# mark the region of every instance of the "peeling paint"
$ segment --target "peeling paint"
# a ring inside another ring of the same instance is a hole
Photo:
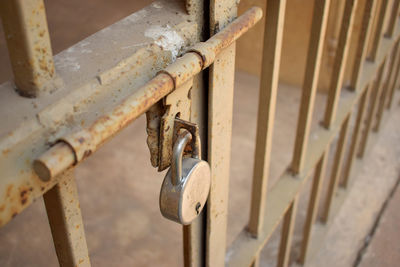
[[[179,53],[180,49],[184,46],[184,40],[175,30],[171,29],[170,25],[162,26],[157,25],[151,27],[145,31],[145,36],[154,39],[156,44],[166,50],[171,52],[173,61],[175,61],[176,58]]]

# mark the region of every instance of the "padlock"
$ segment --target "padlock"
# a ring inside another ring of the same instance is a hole
[[[161,188],[159,202],[161,212],[164,217],[184,225],[190,224],[201,212],[207,200],[210,188],[211,178],[210,168],[207,162],[200,159],[199,148],[192,149],[193,152],[192,157],[182,159],[185,148],[188,143],[192,141],[192,135],[187,129],[180,129],[179,134],[174,144],[171,166],[165,177]]]

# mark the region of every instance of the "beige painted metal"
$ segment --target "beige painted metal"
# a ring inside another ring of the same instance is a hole
[[[384,32],[384,24],[387,17],[389,13],[389,0],[382,0],[379,14],[377,14],[378,16],[377,25],[374,34],[373,38],[371,51],[368,57],[370,60],[375,61],[377,57],[377,56]]]
[[[393,0],[393,4],[390,18],[385,36],[392,38],[395,31],[395,27],[397,26],[398,19],[400,8],[400,0]]]
[[[14,76],[14,80],[18,91],[21,95],[29,97],[35,97],[41,93],[54,89],[54,84],[50,83],[55,74],[55,72],[50,41],[44,4],[43,0],[29,0],[31,1],[18,0],[0,1],[0,11]]]
[[[391,86],[389,90],[389,94],[387,103],[386,108],[389,109],[390,109],[393,101],[394,91],[396,90],[396,86],[398,86],[397,82],[398,82],[400,70],[400,55],[397,56],[399,57],[395,71],[393,84]],[[400,54],[400,51],[399,52]]]
[[[308,206],[305,224],[304,223],[303,235],[300,254],[299,259],[298,258],[299,263],[304,265],[306,263],[312,235],[312,230],[317,216],[320,199],[321,191],[323,183],[325,176],[326,166],[328,161],[329,149],[329,145],[324,154],[323,154],[316,167],[315,173],[313,178],[313,182]]]
[[[268,8],[265,22],[264,45],[262,65],[262,73],[260,85],[257,121],[256,149],[254,159],[254,168],[250,214],[250,219],[248,225],[249,232],[255,237],[257,237],[262,228],[265,209],[265,204],[267,189],[272,141],[275,113],[276,98],[278,86],[281,51],[284,19],[285,15],[286,1],[273,1],[267,1]]]
[[[86,241],[80,208],[77,188],[73,171],[67,171],[60,180],[59,183],[50,190],[43,196],[50,225],[54,244],[58,259],[61,267],[87,267],[91,266]]]
[[[210,67],[209,78],[208,141],[208,159],[211,169],[212,178],[207,210],[206,255],[206,266],[224,266],[226,247],[227,223],[230,158],[231,144],[231,138],[233,103],[234,76],[235,54],[235,44],[234,43],[216,57],[214,64]],[[215,34],[237,15],[237,6],[236,2],[227,0],[210,0],[210,31],[211,35]]]
[[[388,98],[391,94],[390,93],[391,88],[394,88],[395,78],[396,65],[398,64],[400,51],[399,46],[400,46],[399,42],[397,42],[395,47],[391,54],[390,55],[390,63],[388,71],[388,75],[383,85],[382,92],[381,96],[379,100],[379,104],[377,108],[377,114],[376,123],[372,129],[376,132],[379,130],[382,120],[384,109],[387,102]]]
[[[296,174],[300,172],[304,164],[306,151],[308,144],[308,140],[313,110],[319,75],[322,52],[325,36],[330,0],[316,0],[314,6],[313,20],[312,25],[310,41],[309,45],[305,76],[302,88],[302,94],[299,114],[300,114],[297,124],[296,138],[291,167],[292,171]]]
[[[214,61],[214,58],[210,58],[210,53],[204,54],[197,52],[189,52],[179,58],[142,87],[109,112],[97,119],[93,124],[86,128],[66,136],[61,137],[60,140],[70,145],[74,152],[75,156],[75,160],[61,165],[70,167],[78,163],[96,151],[103,143],[146,111],[163,97],[180,87],[195,75]],[[262,15],[260,8],[253,8],[244,14],[219,33],[210,38],[207,42],[203,43],[206,49],[212,51],[216,56],[230,45],[260,19]],[[57,175],[63,170],[58,168],[58,173],[54,170],[50,169],[54,164],[44,162],[42,158],[43,168],[48,168],[47,173]],[[57,149],[64,153],[65,149],[58,143],[50,149],[52,154],[58,155]]]
[[[373,16],[376,10],[377,0],[366,0],[363,12],[363,16],[362,18],[360,34],[358,40],[355,59],[353,68],[350,83],[350,87],[353,91],[354,89],[359,88],[359,84],[361,79],[363,69],[362,68],[365,59],[367,55],[368,46],[372,29],[373,20]]]
[[[32,167],[34,159],[39,157],[57,140],[63,136],[92,124],[101,115],[114,107],[128,96],[134,93],[172,60],[175,53],[182,53],[184,47],[190,46],[192,38],[196,37],[196,23],[187,21],[191,18],[182,12],[182,5],[176,2],[157,0],[157,6],[169,6],[161,9],[152,5],[94,34],[54,57],[57,75],[61,80],[63,85],[51,94],[44,94],[39,97],[30,99],[22,97],[15,92],[13,84],[9,82],[0,85],[0,112],[4,118],[0,132],[0,197],[0,226],[5,224],[56,184],[59,177],[46,182],[39,179]],[[145,36],[145,30],[148,26],[147,22],[171,25],[168,34],[173,34],[179,42],[173,49],[163,49],[154,38]],[[19,193],[27,191],[22,201]]]
[[[236,15],[236,0],[211,0],[210,5],[210,32],[215,35],[205,42],[198,43],[187,49],[195,37],[188,37],[177,51],[164,51],[158,46],[151,46],[125,59],[82,82],[68,85],[73,92],[62,97],[62,89],[53,96],[45,96],[37,101],[46,112],[33,113],[34,120],[26,119],[23,126],[0,141],[3,160],[0,167],[15,159],[25,161],[17,163],[29,176],[9,184],[8,180],[2,180],[7,197],[0,204],[0,225],[4,224],[43,193],[57,253],[61,266],[90,266],[75,182],[71,168],[88,156],[126,125],[151,108],[159,108],[160,100],[166,96],[164,104],[171,106],[186,98],[191,87],[202,88],[198,74],[209,66],[208,119],[208,157],[212,172],[212,183],[207,209],[207,217],[201,217],[191,226],[184,228],[184,256],[185,266],[256,266],[259,262],[258,255],[279,224],[283,222],[281,241],[277,266],[288,266],[299,193],[316,165],[316,170],[304,234],[300,263],[309,257],[311,232],[319,240],[326,227],[315,223],[321,186],[325,172],[330,146],[336,136],[340,135],[335,158],[324,216],[326,220],[331,206],[337,207],[343,199],[343,188],[337,188],[345,147],[349,124],[355,105],[359,103],[358,111],[344,183],[347,184],[363,120],[363,114],[367,108],[368,92],[374,89],[360,151],[364,153],[369,133],[383,86],[389,86],[393,77],[395,89],[400,64],[392,59],[389,78],[384,82],[385,69],[389,68],[389,55],[398,53],[400,35],[395,26],[393,38],[383,38],[383,25],[388,13],[388,1],[384,0],[373,44],[372,58],[374,62],[364,60],[370,27],[367,21],[375,7],[373,1],[367,1],[359,46],[362,50],[357,56],[359,61],[353,71],[354,77],[353,92],[341,92],[348,45],[356,0],[346,1],[344,20],[342,25],[334,75],[324,125],[317,128],[314,139],[309,141],[311,123],[330,0],[315,0],[313,23],[297,129],[296,143],[290,168],[282,174],[276,185],[266,194],[268,171],[278,77],[285,7],[286,1],[269,1],[265,39],[264,69],[261,86],[256,156],[251,213],[249,226],[240,233],[226,253],[227,216],[235,51],[235,40],[262,17],[260,9],[254,8],[230,24]],[[83,106],[69,104],[78,101],[96,102],[92,97],[100,93],[107,97],[109,92],[120,86],[125,91],[112,106],[107,101],[91,106],[91,111],[102,113],[88,119],[75,110]],[[193,110],[204,115],[206,101],[197,99],[192,105],[195,109],[183,111],[181,106],[166,115],[171,117],[180,111],[183,117],[188,118]],[[177,19],[177,23],[184,34],[198,32],[199,26],[189,22],[177,12],[171,19]],[[148,69],[134,69],[142,56],[156,58]],[[162,140],[157,132],[168,127],[156,125],[154,129],[156,149]],[[196,2],[188,0],[186,6],[188,13],[197,14],[196,8],[190,5]],[[136,83],[133,73],[146,72],[147,77]],[[34,166],[41,180],[32,171],[32,155],[37,158]],[[53,143],[60,141],[46,152],[47,142]],[[172,64],[165,68],[178,54],[184,54]],[[9,169],[4,168],[6,176],[15,177]],[[164,112],[162,107],[153,114],[161,116]],[[73,71],[65,68],[65,73],[57,71],[62,76]],[[205,94],[197,90],[196,95],[201,99]],[[375,75],[378,74],[376,85],[371,88]],[[261,105],[266,105],[268,112],[262,112]],[[138,89],[132,90],[132,81]],[[340,198],[334,198],[336,191]]]
[[[353,127],[353,132],[350,146],[348,154],[347,161],[345,166],[343,175],[343,179],[340,185],[344,188],[348,187],[352,169],[353,167],[353,162],[354,162],[357,149],[358,149],[359,139],[361,135],[361,128],[364,121],[364,114],[366,113],[368,100],[369,100],[369,96],[373,83],[371,83],[364,92],[360,100],[359,101],[358,106],[357,115],[354,128]]]
[[[330,127],[335,119],[337,106],[338,101],[341,90],[343,83],[344,74],[346,66],[348,52],[350,45],[353,28],[353,23],[355,15],[355,11],[357,6],[358,0],[346,0],[345,3],[344,11],[339,38],[337,51],[336,52],[334,65],[333,69],[333,73],[329,90],[323,125],[328,128]]]
[[[360,141],[360,147],[357,155],[362,158],[364,155],[368,140],[368,139],[374,118],[375,118],[375,114],[381,92],[384,83],[383,76],[384,78],[385,68],[386,68],[388,64],[387,59],[385,59],[385,61],[382,66],[381,66],[378,74],[373,88],[372,88],[370,105],[368,114],[366,120],[366,125],[365,125],[363,133],[362,138]]]
[[[289,263],[289,259],[291,248],[293,233],[298,202],[298,196],[295,196],[286,213],[283,219],[283,224],[281,236],[281,241],[279,249],[278,260],[277,266],[280,267],[287,267]]]
[[[326,223],[328,221],[331,209],[332,204],[338,185],[341,173],[343,163],[344,153],[346,148],[349,126],[350,116],[349,114],[343,123],[341,127],[334,160],[332,170],[327,193],[321,218],[322,222]]]
[[[243,229],[229,248],[227,253],[226,266],[250,266],[254,260],[254,256],[259,253],[278,226],[293,200],[298,194],[326,150],[340,130],[343,123],[366,90],[367,86],[379,71],[387,54],[394,48],[395,42],[400,37],[400,32],[396,30],[395,39],[383,39],[377,59],[375,63],[367,61],[363,62],[363,72],[360,87],[352,93],[349,92],[341,96],[338,107],[338,112],[335,121],[330,129],[320,127],[312,134],[317,138],[308,144],[303,170],[299,174],[294,180],[292,171],[285,171],[280,177],[278,181],[267,196],[266,205],[266,210],[270,212],[265,214],[263,229],[260,236],[256,239],[251,237],[248,233],[247,229]],[[320,233],[325,233],[329,223],[325,226],[318,224],[317,228],[312,231],[318,230],[316,241],[323,240]],[[321,245],[317,242],[313,242],[309,254],[313,255],[313,251]],[[333,206],[338,207],[342,201],[335,201]]]

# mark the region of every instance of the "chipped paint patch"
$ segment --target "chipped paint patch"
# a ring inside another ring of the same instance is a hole
[[[180,50],[183,46],[184,45],[184,41],[182,37],[174,30],[168,25],[164,26],[160,26],[156,25],[149,28],[145,31],[145,36],[151,38],[155,40],[155,44],[166,50],[171,52],[173,61],[175,60]]]
[[[72,71],[77,71],[79,70],[81,66],[80,65],[77,61],[75,57],[70,57],[66,58],[61,61],[55,61],[55,66],[58,68],[66,68]]]

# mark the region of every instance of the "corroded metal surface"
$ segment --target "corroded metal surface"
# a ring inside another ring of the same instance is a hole
[[[197,26],[194,22],[188,22],[189,17],[182,12],[181,5],[174,1],[161,1],[129,16],[93,35],[55,56],[54,59],[57,76],[61,79],[63,86],[52,92],[33,99],[24,98],[15,92],[13,84],[9,82],[0,85],[0,112],[4,118],[0,132],[0,168],[2,172],[0,176],[0,226],[2,226],[32,203],[37,198],[41,196],[58,182],[59,177],[46,182],[38,178],[33,169],[33,161],[45,152],[57,139],[90,126],[103,114],[127,97],[134,93],[160,70],[166,67],[180,51],[192,44]],[[169,41],[171,36],[175,37],[176,43]],[[148,22],[153,23],[150,28]]]
[[[47,91],[54,89],[55,85],[50,82],[55,75],[55,71],[47,24],[44,4],[43,0],[34,0],[30,1],[16,0],[1,1],[0,6],[0,11],[13,71],[15,84],[19,93],[24,96],[33,97],[37,96],[40,92]]]
[[[81,161],[90,155],[100,147],[107,139],[111,137],[128,124],[146,111],[163,97],[172,92],[175,88],[179,88],[196,74],[202,70],[203,63],[200,56],[193,52],[188,52],[172,64],[162,71],[146,84],[126,99],[112,110],[99,118],[87,128],[58,139],[67,143],[73,148],[75,155],[75,162],[70,161],[70,166]],[[241,30],[235,33],[229,26],[225,29],[215,39],[211,38],[207,43],[210,42],[218,53],[228,46],[244,33],[243,28],[248,29],[247,25],[254,25],[261,17],[261,10],[258,8],[254,8],[237,19],[237,23],[232,24],[233,29]],[[56,154],[55,150],[60,149],[58,143],[50,149]],[[54,173],[50,169],[48,173]],[[227,37],[228,41],[222,38]],[[172,103],[166,103],[168,106]],[[51,165],[49,163],[49,170]]]

